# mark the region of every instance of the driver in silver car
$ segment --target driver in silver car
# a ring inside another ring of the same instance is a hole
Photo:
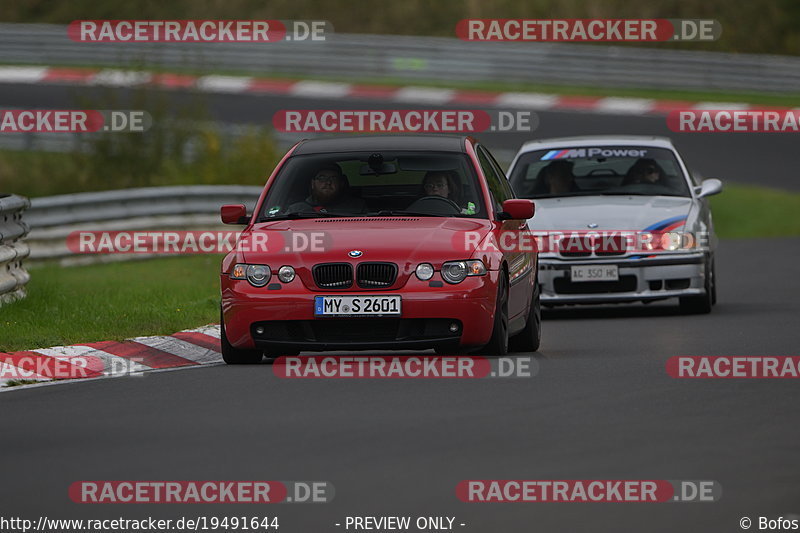
[[[669,186],[665,178],[665,173],[661,166],[653,158],[640,158],[630,167],[622,184],[623,185],[647,184],[656,185]]]

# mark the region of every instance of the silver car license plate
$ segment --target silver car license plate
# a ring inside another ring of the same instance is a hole
[[[571,266],[571,282],[577,282],[600,281],[617,281],[619,278],[617,265],[580,265],[576,266]]]

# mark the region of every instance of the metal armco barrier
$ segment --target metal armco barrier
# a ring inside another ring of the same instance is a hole
[[[25,287],[31,277],[23,266],[22,262],[29,254],[28,245],[22,240],[28,233],[28,226],[22,218],[23,211],[29,207],[30,203],[27,198],[15,195],[0,195],[0,305],[6,302],[25,297]]]
[[[329,34],[325,42],[285,41],[273,43],[86,43],[70,41],[65,26],[40,24],[0,24],[0,56],[6,64],[31,65],[86,65],[127,68],[152,67],[228,72],[245,72],[257,76],[288,74],[317,77],[326,75],[347,78],[395,78],[440,81],[516,81],[547,84],[664,89],[739,90],[765,92],[796,92],[800,84],[800,57],[659,49],[659,43],[652,43],[648,48],[586,44],[465,42],[455,38],[385,35]]]
[[[79,264],[110,260],[123,260],[143,257],[135,254],[75,256],[66,246],[67,235],[75,231],[129,231],[232,229],[221,224],[219,213],[220,205],[244,203],[251,212],[263,188],[259,186],[219,185],[204,186],[181,186],[140,188],[62,195],[32,199],[30,208],[26,214],[26,221],[31,229],[28,239],[31,260],[61,259],[63,264]]]

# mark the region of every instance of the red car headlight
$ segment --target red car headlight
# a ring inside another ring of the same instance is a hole
[[[446,262],[442,265],[441,272],[442,278],[447,282],[451,284],[455,284],[459,283],[469,276],[474,276],[485,275],[487,271],[485,265],[479,260],[469,260],[465,261],[454,261]]]
[[[428,263],[422,263],[417,266],[415,273],[418,279],[424,281],[428,281],[433,277],[434,273],[434,269],[432,265]]]
[[[269,266],[264,265],[242,264],[235,264],[231,271],[230,276],[231,279],[246,279],[253,287],[262,287],[268,283],[271,276],[271,271]]]

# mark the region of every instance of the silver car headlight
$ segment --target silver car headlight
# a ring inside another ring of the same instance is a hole
[[[661,249],[667,251],[675,251],[677,250],[688,251],[695,247],[695,238],[693,233],[689,232],[668,232],[661,235]]]
[[[668,232],[661,235],[661,249],[669,251],[674,251],[678,249],[682,246],[682,234],[675,232]]]

